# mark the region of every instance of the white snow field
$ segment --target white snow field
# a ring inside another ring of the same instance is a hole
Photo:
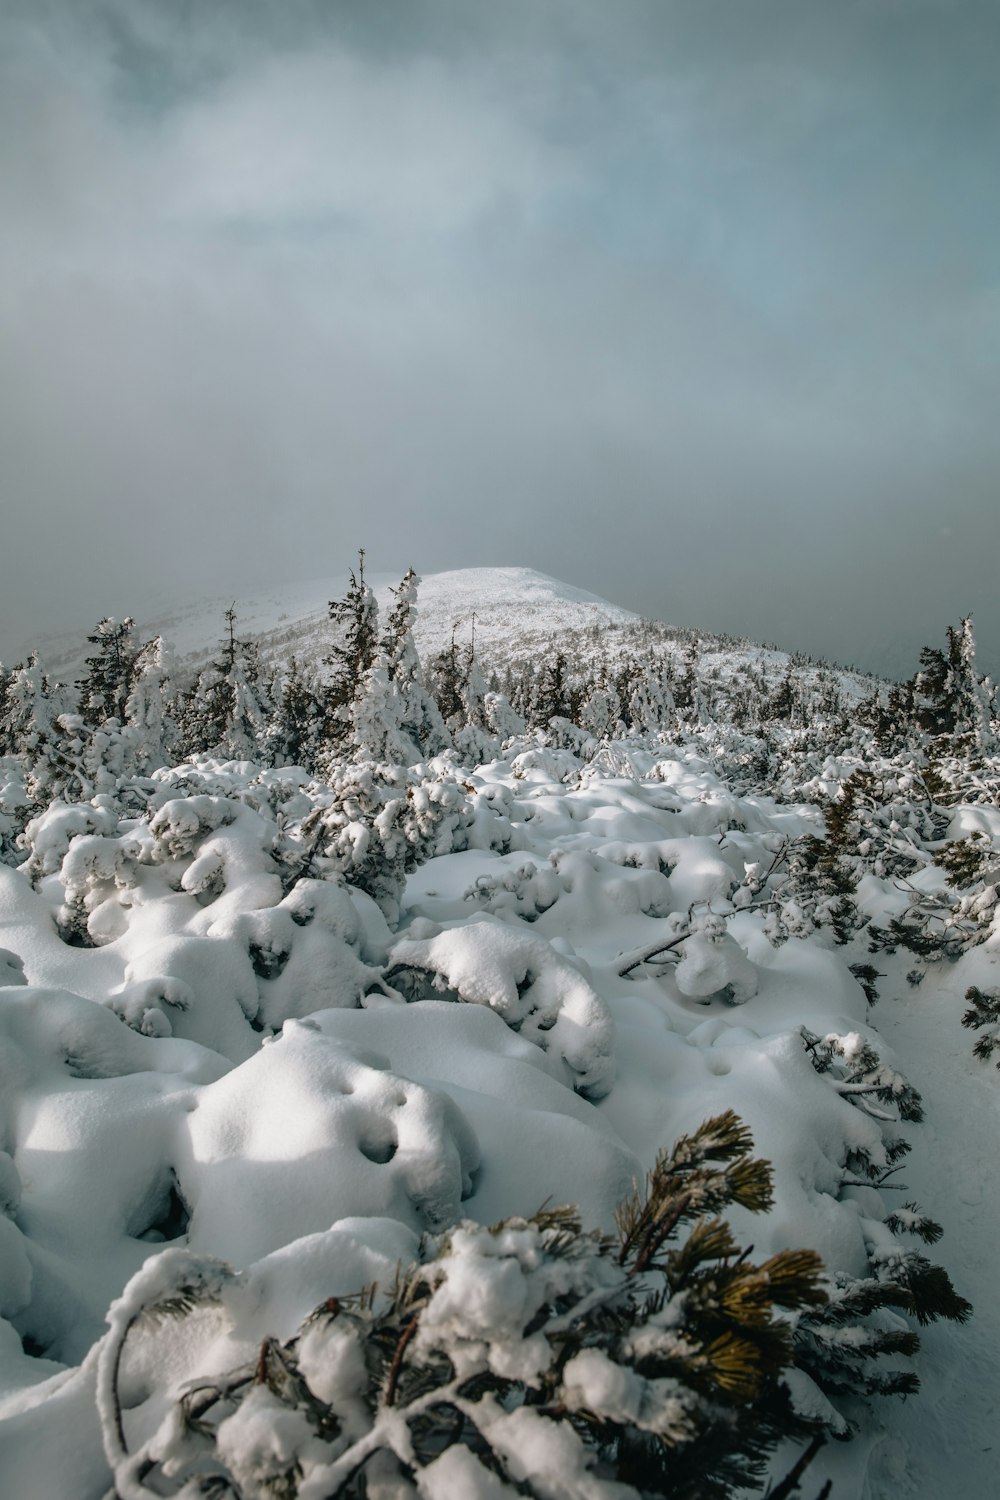
[[[391,1399],[405,1346],[531,1386],[547,1335],[529,1316],[546,1264],[530,1224],[493,1239],[478,1227],[572,1203],[586,1228],[615,1234],[615,1211],[675,1139],[732,1109],[774,1171],[768,1211],[724,1210],[755,1263],[797,1248],[819,1252],[833,1301],[906,1281],[915,1251],[943,1266],[976,1313],[969,1323],[931,1322],[910,1354],[913,1305],[870,1300],[836,1325],[785,1314],[799,1353],[784,1382],[793,1409],[829,1436],[793,1493],[842,1500],[940,1500],[993,1495],[1000,1331],[993,1268],[1000,1227],[996,1155],[1000,1081],[960,1025],[966,988],[997,985],[996,883],[962,912],[962,945],[924,963],[886,943],[873,957],[880,998],[871,1004],[857,969],[868,940],[836,941],[844,911],[789,858],[804,835],[826,836],[821,805],[844,800],[864,759],[803,754],[793,772],[769,771],[780,798],[752,787],[742,737],[705,727],[614,739],[522,733],[481,765],[441,754],[375,796],[379,768],[361,765],[346,791],[302,769],[196,757],[77,801],[55,800],[26,823],[17,865],[0,863],[0,1497],[23,1500],[338,1494],[346,1446],[259,1380],[199,1449],[198,1393],[299,1337],[295,1379],[357,1423],[366,1368],[357,1342],[304,1321],[377,1283],[383,1298],[429,1237],[450,1231],[448,1277],[402,1339],[383,1399],[381,1441],[402,1460],[412,1437]],[[503,1473],[447,1445],[412,1481],[375,1463],[362,1491],[374,1500],[634,1499],[641,1491],[592,1466],[568,1424],[481,1396]],[[884,806],[861,817],[857,921],[879,925],[948,895],[943,870],[927,851],[978,832],[997,845],[1000,813],[981,799],[917,812],[913,776],[881,767]],[[630,620],[626,612],[523,569],[442,574],[422,596],[426,651],[446,645],[456,604],[476,607],[477,629],[501,643],[520,592],[528,652],[565,631]],[[591,1347],[564,1366],[559,1409],[642,1419],[682,1447],[688,1416],[665,1383],[629,1378]],[[895,1349],[876,1363],[922,1384],[917,1395],[862,1398],[865,1351],[882,1337]],[[399,899],[357,876],[379,855],[408,869]],[[785,1443],[770,1464],[777,1483],[802,1449]],[[922,1212],[944,1226],[939,1246],[921,1245]],[[667,1305],[656,1337],[674,1337],[685,1312]]]
[[[160,774],[162,804],[150,818],[104,819],[100,833],[79,833],[81,809],[54,807],[32,831],[42,879],[0,865],[0,944],[10,955],[0,1011],[3,1112],[2,1327],[0,1470],[5,1495],[100,1497],[110,1484],[94,1396],[95,1358],[109,1305],[164,1241],[224,1259],[244,1274],[240,1306],[216,1333],[209,1365],[236,1364],[265,1332],[286,1338],[315,1303],[390,1276],[422,1232],[467,1216],[486,1224],[554,1200],[579,1203],[586,1223],[608,1227],[615,1205],[665,1142],[732,1106],[775,1167],[776,1203],[766,1218],[731,1215],[762,1256],[792,1245],[816,1248],[829,1268],[862,1275],[871,1245],[890,1242],[875,1191],[842,1188],[849,1149],[881,1150],[881,1127],[811,1066],[799,1032],[869,1035],[866,997],[838,954],[807,940],[771,947],[751,903],[741,910],[747,868],[770,862],[782,839],[816,824],[811,809],[734,796],[696,755],[632,751],[624,775],[542,749],[463,773],[482,804],[503,810],[502,828],[427,862],[408,879],[398,934],[368,897],[335,881],[303,880],[283,896],[270,803],[294,813],[303,774],[210,764]],[[939,1216],[951,1209],[945,1255],[966,1294],[990,1264],[997,1210],[979,1211],[993,1178],[996,1087],[929,986],[876,1012],[931,1106],[928,1125],[914,1128],[913,1186]],[[833,1454],[839,1496],[944,1495],[957,1462],[985,1477],[997,1345],[981,1325],[927,1336],[919,1364],[929,1394],[879,1414],[856,1444]],[[660,941],[673,913],[708,909],[731,918],[724,931],[692,937],[676,966],[619,975],[626,957]],[[142,1433],[191,1370],[181,1357],[138,1384],[128,1402],[128,1431]],[[53,918],[83,891],[99,947],[67,946]]]

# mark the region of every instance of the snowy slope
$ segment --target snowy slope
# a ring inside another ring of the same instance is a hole
[[[735,794],[694,749],[623,742],[589,764],[530,740],[509,760],[441,774],[470,819],[408,878],[395,932],[363,890],[342,885],[331,863],[282,892],[281,868],[301,868],[302,817],[334,794],[297,770],[210,763],[157,773],[158,794],[145,818],[120,817],[105,800],[53,807],[30,827],[32,871],[0,868],[0,1063],[7,1123],[0,1178],[0,1494],[100,1500],[118,1463],[106,1406],[95,1401],[93,1345],[102,1338],[108,1306],[154,1257],[223,1257],[241,1273],[221,1326],[196,1321],[180,1344],[158,1347],[122,1377],[128,1443],[146,1442],[187,1380],[255,1358],[264,1337],[289,1338],[314,1304],[380,1280],[415,1253],[417,1236],[462,1216],[487,1224],[555,1200],[579,1203],[586,1223],[609,1227],[614,1207],[665,1144],[727,1107],[737,1110],[775,1170],[775,1204],[768,1216],[729,1215],[758,1258],[804,1244],[837,1273],[864,1276],[871,1253],[896,1253],[883,1215],[898,1203],[855,1181],[848,1151],[877,1158],[897,1122],[812,1063],[799,1028],[854,1044],[883,1026],[930,1107],[906,1174],[920,1202],[946,1223],[944,1255],[962,1292],[988,1304],[993,1219],[976,1202],[991,1159],[997,1080],[978,1071],[936,976],[908,1003],[904,959],[879,958],[889,982],[873,1014],[841,951],[819,937],[768,938],[769,899],[759,883],[787,838],[821,827],[816,807]],[[828,1474],[845,1500],[946,1500],[951,1460],[987,1495],[985,1448],[996,1384],[995,1317],[975,1332],[930,1329],[916,1365],[928,1393],[902,1411],[883,1403],[851,1445],[830,1444],[810,1475],[814,1494]],[[996,958],[984,949],[963,960],[961,980],[986,982]],[[945,1439],[978,1449],[974,1464]],[[955,1418],[932,1422],[935,1399]]]
[[[423,660],[446,647],[456,626],[462,643],[468,640],[474,612],[477,644],[485,655],[516,638],[519,648],[530,652],[560,633],[639,621],[634,613],[527,567],[454,569],[422,578],[416,639]],[[349,583],[347,573],[275,586],[247,597],[217,596],[164,605],[136,618],[139,637],[165,636],[180,660],[201,663],[212,653],[224,630],[224,613],[231,604],[236,604],[238,634],[257,639],[265,660],[284,659],[293,654],[305,661],[320,661],[329,649],[328,601],[343,596]],[[37,647],[52,675],[69,682],[80,674],[87,651],[86,635],[93,622],[74,632],[50,636],[24,645],[24,651]],[[391,590],[400,580],[393,574],[374,574],[368,577],[383,612],[392,604]]]
[[[629,650],[644,655],[651,645],[678,658],[688,640],[698,640],[703,668],[723,682],[750,669],[762,674],[772,688],[784,675],[791,659],[788,653],[752,643],[652,625],[659,634],[647,640],[641,617],[600,597],[527,567],[482,567],[427,574],[420,583],[415,639],[424,664],[448,646],[454,630],[461,649],[470,644],[474,622],[477,656],[487,671],[515,660],[538,663],[561,647],[574,659],[616,657]],[[346,594],[348,575],[280,584],[236,600],[224,595],[168,603],[136,618],[138,639],[162,635],[173,649],[180,666],[194,671],[211,659],[225,630],[224,611],[236,602],[238,635],[256,640],[265,667],[284,664],[294,655],[303,665],[319,668],[330,648],[329,602]],[[24,647],[38,649],[49,673],[62,682],[73,682],[83,674],[90,623],[73,632],[43,638]],[[832,667],[841,694],[855,703],[870,695],[875,679],[865,674]],[[375,574],[368,577],[383,612],[391,606],[396,575]],[[817,666],[798,668],[805,681],[815,677]]]

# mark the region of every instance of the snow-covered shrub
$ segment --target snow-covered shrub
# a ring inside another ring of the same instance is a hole
[[[333,765],[328,772],[330,799],[316,808],[302,823],[302,838],[315,844],[317,871],[331,870],[368,893],[380,906],[391,923],[398,918],[399,901],[407,873],[434,856],[466,848],[474,818],[467,787],[443,761],[436,771],[366,763]]]
[[[844,1035],[829,1034],[821,1038],[802,1026],[801,1036],[815,1070],[826,1077],[839,1094],[875,1118],[884,1121],[904,1120],[918,1123],[924,1118],[920,1095],[899,1072],[884,1063],[869,1040],[855,1032]],[[886,1111],[894,1108],[896,1113]]]
[[[733,1005],[743,1004],[758,992],[758,974],[746,952],[728,931],[726,918],[711,911],[690,909],[687,913],[674,913],[664,921],[664,934],[636,952],[618,957],[617,974],[626,978],[640,969],[658,967],[661,972],[672,965],[674,980],[681,994],[706,1003],[713,999],[722,999]]]
[[[29,821],[24,830],[22,845],[29,853],[24,871],[34,879],[51,874],[59,870],[75,838],[82,836],[114,837],[118,831],[120,812],[109,798],[105,796],[91,800],[69,804],[61,799],[54,799],[44,811]]]
[[[552,1209],[485,1227],[468,1221],[423,1244],[420,1257],[383,1297],[375,1289],[322,1303],[289,1341],[266,1337],[236,1369],[191,1369],[192,1378],[144,1402],[156,1387],[157,1349],[180,1319],[190,1325],[189,1349],[209,1308],[224,1319],[234,1275],[223,1265],[173,1250],[148,1263],[112,1310],[98,1371],[98,1398],[106,1453],[122,1500],[229,1489],[246,1498],[391,1495],[436,1500],[522,1495],[551,1500],[638,1500],[639,1495],[720,1500],[756,1478],[778,1440],[808,1430],[793,1412],[781,1380],[793,1361],[793,1320],[826,1301],[814,1252],[787,1250],[755,1265],[718,1214],[731,1203],[758,1212],[771,1202],[769,1165],[750,1157],[750,1135],[728,1112],[662,1153],[646,1185],[621,1207],[618,1241],[585,1230],[573,1209]]]
[[[120,908],[129,901],[128,893],[135,887],[142,846],[138,839],[125,837],[115,838],[83,834],[73,838],[61,865],[60,876],[65,892],[65,903],[56,915],[62,935],[71,941],[105,943],[120,935],[126,924]]]
[[[564,748],[545,748],[539,747],[523,750],[512,759],[511,764],[514,777],[521,780],[557,782],[577,780],[584,764],[571,750]]]
[[[891,916],[885,925],[870,923],[867,932],[871,952],[885,951],[892,955],[900,946],[927,963],[945,959],[953,961],[988,940],[996,929],[999,917],[1000,885],[979,881],[973,890],[959,894],[944,886],[932,889],[910,886],[907,906],[900,914]]]
[[[450,929],[428,939],[403,938],[392,947],[386,981],[399,986],[413,970],[430,976],[429,992],[450,995],[467,1003],[487,1005],[514,1029],[564,1064],[567,1078],[577,1091],[595,1099],[608,1092],[614,1076],[613,1027],[607,1008],[578,967],[543,939],[518,931],[484,914],[480,920]]]
[[[516,869],[506,868],[501,875],[483,874],[465,891],[464,899],[476,909],[491,913],[505,920],[516,918],[533,923],[541,913],[550,908],[563,893],[564,887],[552,866],[540,867],[529,860]]]
[[[23,768],[12,758],[4,758],[0,763],[0,862],[15,866],[23,861],[21,836],[32,811],[32,805],[27,793]]]

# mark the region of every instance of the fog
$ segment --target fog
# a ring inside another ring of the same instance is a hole
[[[912,671],[919,647],[974,610],[982,667],[1000,675],[1000,609],[995,588],[1000,460],[1000,198],[1000,9],[968,0],[761,0],[547,0],[368,0],[358,3],[6,0],[0,19],[0,655],[7,661],[38,633],[143,608],[145,599],[344,572],[361,544],[378,572],[511,563],[533,567],[674,624],[730,631],[891,672]]]

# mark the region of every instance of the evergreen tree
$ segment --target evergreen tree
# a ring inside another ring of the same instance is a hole
[[[59,717],[70,710],[68,694],[48,677],[37,654],[32,653],[25,664],[14,668],[7,686],[3,716],[0,720],[0,739],[4,752],[20,759],[31,779],[30,792],[34,801],[47,800],[46,791],[52,774],[64,759],[64,732],[58,724]]]
[[[476,616],[473,610],[471,625],[471,637],[466,658],[464,675],[463,708],[466,725],[483,731],[487,726],[485,717],[484,701],[489,688],[478,661],[475,650],[475,626]]]
[[[79,711],[87,726],[98,727],[113,718],[123,723],[136,652],[133,635],[133,620],[128,616],[120,622],[105,616],[87,638],[97,649],[87,660],[88,674],[78,684],[80,692]]]
[[[971,615],[964,618],[958,628],[947,627],[947,651],[925,646],[920,652],[920,669],[909,685],[912,697],[912,712],[918,727],[934,739],[944,736],[958,737],[979,748],[995,748],[991,725],[994,689],[987,679],[980,679],[975,670],[975,642]]]
[[[11,755],[15,753],[12,745],[9,741],[6,727],[10,705],[10,695],[15,675],[15,671],[8,671],[0,661],[0,756]]]
[[[605,664],[596,679],[589,684],[586,698],[581,708],[578,721],[581,728],[599,739],[609,738],[614,735],[621,716],[621,703]]]
[[[674,709],[674,701],[669,687],[651,658],[642,675],[635,683],[627,707],[628,718],[634,729],[646,734],[656,734],[669,719]]]
[[[427,689],[413,635],[413,629],[417,611],[417,591],[421,580],[411,567],[393,592],[394,604],[388,615],[382,643],[385,666],[399,700],[398,715],[400,731],[412,741],[421,756],[430,758],[450,746],[450,737],[439,707]]]
[[[297,659],[293,655],[285,672],[273,681],[269,695],[273,706],[266,736],[270,749],[270,757],[276,765],[300,765],[310,770],[315,769],[322,744],[324,714],[323,705],[313,685],[305,675]]]
[[[347,735],[337,746],[337,757],[359,762],[369,761],[399,766],[411,764],[419,757],[419,750],[402,731],[400,717],[401,700],[390,677],[385,658],[380,650],[358,682],[354,695],[347,709]]]
[[[140,771],[150,771],[170,763],[178,741],[178,729],[169,712],[171,659],[169,649],[161,636],[157,636],[143,644],[133,658],[129,676],[129,691],[123,707],[124,724],[138,731],[135,753]]]
[[[568,661],[561,647],[544,666],[537,681],[535,698],[530,721],[533,727],[545,729],[552,718],[569,718],[569,706]]]
[[[362,679],[372,666],[379,646],[378,607],[375,596],[365,580],[364,568],[365,548],[360,548],[357,574],[351,569],[349,588],[344,598],[329,602],[329,618],[339,630],[325,661],[332,670],[326,688],[326,736],[333,743],[347,738],[350,725],[350,708]]]
[[[430,665],[431,671],[432,690],[443,719],[449,727],[460,728],[464,722],[464,666],[457,643],[458,621],[452,627],[450,645],[433,658]]]
[[[687,718],[697,717],[698,675],[699,652],[697,643],[693,641],[685,648],[682,659],[682,669],[680,675],[671,685],[676,708]]]
[[[227,633],[221,644],[221,656],[200,674],[196,687],[187,699],[184,721],[184,741],[187,752],[208,751],[224,759],[261,759],[265,744],[271,709],[262,683],[256,647],[252,643],[239,640],[235,632],[236,612],[234,604],[225,613]]]
[[[146,1446],[129,1448],[119,1385],[125,1342],[145,1343],[144,1367],[156,1369],[156,1340],[165,1323],[224,1304],[231,1268],[178,1251],[155,1275],[146,1266],[115,1310],[96,1375],[103,1439],[120,1494],[192,1494],[190,1475],[208,1475],[210,1489],[255,1499],[309,1493],[350,1497],[381,1495],[556,1497],[628,1493],[671,1500],[725,1500],[760,1480],[767,1457],[783,1438],[803,1438],[829,1419],[822,1411],[806,1421],[793,1413],[783,1381],[795,1357],[791,1329],[828,1302],[816,1253],[784,1249],[757,1265],[720,1215],[730,1205],[758,1213],[773,1202],[769,1163],[750,1157],[750,1134],[729,1111],[660,1154],[646,1182],[620,1206],[616,1240],[585,1229],[573,1208],[544,1207],[531,1219],[513,1218],[488,1227],[467,1221],[422,1242],[419,1262],[399,1271],[395,1286],[379,1301],[374,1290],[321,1304],[289,1342],[266,1338],[255,1361],[223,1375],[210,1372],[179,1395],[176,1412]]]

